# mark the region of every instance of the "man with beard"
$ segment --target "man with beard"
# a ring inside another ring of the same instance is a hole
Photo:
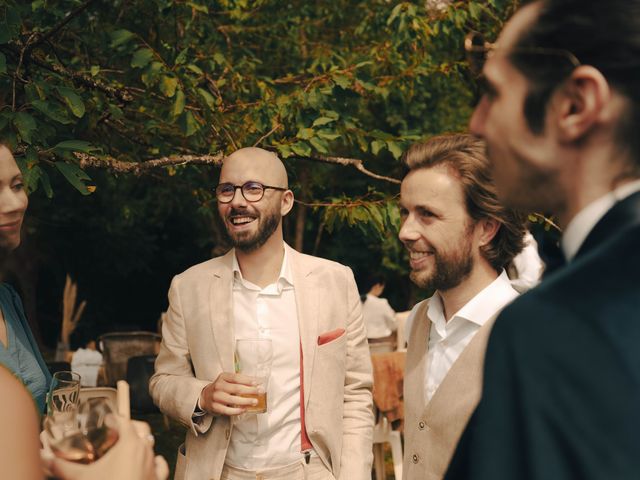
[[[622,480],[640,478],[640,187],[640,0],[543,0],[525,3],[507,23],[495,44],[474,34],[467,37],[466,50],[481,55],[490,52],[483,70],[487,90],[472,116],[470,130],[486,141],[499,195],[510,206],[553,213],[563,231],[560,247],[567,264],[546,277],[538,287],[521,296],[502,312],[496,323],[487,348],[483,397],[461,440],[446,478],[487,480],[538,479]]]
[[[404,383],[405,432],[404,480],[439,479],[443,477],[458,440],[480,397],[484,353],[489,332],[499,311],[519,294],[510,285],[505,268],[523,246],[525,231],[521,216],[502,206],[497,200],[482,142],[469,135],[452,135],[432,138],[429,142],[412,145],[404,157],[409,171],[402,181],[400,202],[402,221],[399,237],[409,252],[412,281],[419,287],[435,294],[414,307],[408,320],[409,330]]]
[[[163,327],[163,341],[150,384],[151,394],[161,410],[189,427],[184,448],[180,447],[175,478],[195,480],[224,478],[228,480],[261,479],[370,480],[372,457],[372,380],[370,359],[357,288],[351,270],[343,265],[296,252],[283,242],[282,219],[293,207],[293,194],[289,189],[285,167],[275,154],[258,148],[243,148],[224,159],[216,194],[219,213],[234,248],[225,255],[199,264],[174,278],[169,293],[170,306]],[[267,413],[247,413],[257,400],[246,396],[260,392],[252,378],[234,372],[234,345],[236,339],[270,339],[273,347],[272,370],[266,390],[268,402]]]

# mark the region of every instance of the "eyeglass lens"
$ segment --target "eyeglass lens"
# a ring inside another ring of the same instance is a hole
[[[228,183],[224,183],[217,186],[216,191],[216,196],[219,201],[226,203],[231,202],[235,194],[236,189],[240,189],[243,196],[248,202],[255,202],[261,200],[264,194],[264,186],[257,182],[245,182],[242,186],[238,186]]]

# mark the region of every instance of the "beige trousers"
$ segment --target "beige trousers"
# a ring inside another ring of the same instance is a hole
[[[318,457],[312,457],[308,464],[303,460],[300,460],[286,466],[278,467],[255,471],[236,468],[231,466],[225,465],[222,472],[220,480],[335,480],[332,474],[326,467]]]

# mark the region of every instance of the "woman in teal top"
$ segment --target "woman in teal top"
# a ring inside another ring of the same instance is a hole
[[[51,378],[24,315],[22,304],[16,292],[7,284],[0,284],[0,362],[13,372],[31,392],[40,412],[44,412],[45,398]],[[0,263],[12,251],[19,246],[21,238],[21,228],[28,203],[21,173],[10,150],[5,146],[0,144]]]

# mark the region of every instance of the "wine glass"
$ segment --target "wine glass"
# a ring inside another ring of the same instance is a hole
[[[68,371],[59,371],[54,373],[47,396],[47,414],[50,416],[61,416],[70,420],[75,416],[79,404],[80,382],[80,375],[74,372]]]
[[[54,455],[65,460],[79,463],[88,464],[102,457],[117,441],[119,437],[116,425],[114,407],[108,399],[100,397],[87,399],[81,403],[74,417],[74,421],[70,422],[60,415],[48,415],[44,421],[44,429],[47,446]]]

